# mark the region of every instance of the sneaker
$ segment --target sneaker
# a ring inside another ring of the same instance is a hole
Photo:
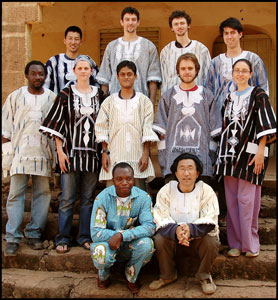
[[[108,288],[110,284],[111,283],[110,278],[109,278],[105,280],[100,280],[98,276],[97,280],[97,284],[98,288],[103,290]]]
[[[229,257],[236,257],[240,256],[240,252],[241,253],[239,249],[235,248],[233,248],[229,250],[227,254]]]
[[[19,243],[9,242],[8,242],[6,247],[4,251],[4,256],[16,256],[17,254],[18,249],[19,247]]]
[[[160,278],[159,280],[155,280],[149,285],[149,289],[152,290],[157,290],[177,280],[177,276],[176,278],[172,280],[168,280]]]
[[[208,295],[211,294],[215,293],[216,290],[216,286],[213,281],[211,276],[210,274],[209,278],[205,279],[200,281],[202,290],[204,294]]]
[[[24,243],[28,245],[31,249],[38,250],[43,249],[43,245],[42,241],[38,238],[24,238]]]
[[[250,252],[246,252],[245,256],[248,257],[257,257],[259,255],[259,251],[255,253]]]

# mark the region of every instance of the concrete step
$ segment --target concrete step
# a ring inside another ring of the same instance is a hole
[[[96,273],[91,257],[91,252],[86,250],[81,247],[72,247],[68,253],[63,254],[59,254],[53,249],[33,250],[23,243],[20,244],[17,256],[11,257],[4,257],[4,251],[6,244],[2,235],[2,269],[15,268],[42,271],[56,271],[82,273]],[[227,257],[228,246],[222,246],[213,266],[212,272],[213,278],[222,279],[239,279],[260,280],[267,281],[276,280],[276,245],[262,245],[260,255],[255,258],[246,258],[243,254],[239,257],[233,258]],[[185,260],[181,257],[177,257],[177,266],[179,274],[193,277],[197,270],[198,260],[193,258]],[[159,272],[158,264],[155,255],[150,262],[142,269],[141,273],[145,275],[151,274],[158,276]],[[116,271],[121,269],[121,265],[116,265],[111,269]]]
[[[214,279],[217,289],[213,295],[205,296],[201,290],[200,283],[191,277],[182,276],[175,282],[156,291],[151,291],[148,287],[151,281],[157,278],[155,275],[140,275],[139,278],[142,286],[140,291],[135,297],[127,288],[125,278],[111,274],[111,284],[109,288],[105,290],[99,290],[97,287],[97,275],[93,273],[89,273],[57,272],[34,271],[30,270],[14,269],[2,269],[2,297],[5,298],[216,298],[220,299],[231,298],[256,298],[260,299],[269,298],[276,298],[276,282],[239,279],[228,280],[218,279]]]
[[[260,244],[276,244],[276,219],[268,218],[259,218],[259,228]],[[59,233],[58,224],[58,213],[49,213],[47,222],[45,230],[44,230],[42,238],[48,240],[55,240],[55,236]],[[73,219],[72,232],[73,236],[77,236],[79,223],[79,215],[74,213]],[[227,245],[226,227],[220,226],[220,240],[223,245]],[[5,208],[2,211],[2,233],[5,233],[5,226],[7,222],[8,218]],[[30,212],[25,212],[21,228],[21,231],[29,221],[30,217]]]

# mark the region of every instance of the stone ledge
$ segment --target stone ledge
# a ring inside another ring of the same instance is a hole
[[[177,281],[157,291],[150,291],[148,286],[152,280],[157,279],[153,274],[139,276],[142,286],[138,296],[133,296],[126,287],[126,283],[124,278],[119,276],[111,276],[112,284],[107,290],[98,290],[96,281],[97,275],[83,273],[79,274],[68,272],[51,272],[35,271],[15,269],[2,269],[2,297],[7,298],[139,298],[235,298],[276,298],[276,283],[272,281],[265,281],[265,282],[249,280],[221,280],[213,279],[217,286],[216,294],[205,296],[201,291],[200,284],[194,278],[185,276],[179,277]]]
[[[6,244],[2,237],[2,268],[12,268],[27,269],[49,271],[65,271],[69,272],[95,274],[96,270],[93,264],[91,256],[91,252],[79,247],[72,247],[68,253],[63,254],[59,254],[54,250],[33,250],[21,242],[17,257],[4,257],[4,251]],[[261,247],[261,252],[259,256],[255,258],[246,258],[243,254],[239,257],[233,258],[227,257],[228,246],[223,246],[214,263],[212,271],[213,277],[221,279],[229,279],[238,278],[254,280],[276,280],[276,245],[267,245]],[[183,258],[177,257],[177,267],[180,275],[194,276],[195,272],[197,271],[198,259],[183,260]],[[141,270],[143,275],[152,274],[158,276],[159,272],[158,264],[155,255],[150,262]],[[122,270],[120,264],[115,264],[112,270]]]

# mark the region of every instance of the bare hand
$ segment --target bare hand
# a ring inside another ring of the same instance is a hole
[[[259,175],[264,168],[264,154],[260,154],[259,151],[254,157],[249,164],[250,167],[254,162],[255,164],[253,171],[256,175]]]
[[[108,169],[110,165],[110,159],[108,154],[104,152],[102,154],[102,166],[104,170],[108,173]]]
[[[59,151],[58,154],[59,165],[62,172],[62,173],[66,173],[70,170],[67,169],[67,165],[70,166],[70,162],[67,156],[63,151]]]
[[[108,242],[110,249],[115,250],[117,250],[120,246],[123,239],[122,234],[119,232],[117,233],[110,238]]]
[[[149,155],[147,154],[143,154],[139,161],[139,166],[140,172],[143,172],[147,169],[148,165]]]
[[[190,231],[189,226],[187,224],[183,224],[179,226],[178,226],[176,230],[176,234],[180,245],[188,246],[191,244],[189,243]]]

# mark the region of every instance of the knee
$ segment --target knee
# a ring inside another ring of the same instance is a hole
[[[115,261],[116,252],[113,250],[111,250],[108,244],[109,243],[104,242],[102,243],[95,243],[91,244],[91,248],[90,249],[92,253],[91,257],[92,257],[94,265],[98,269],[110,268],[114,263]]]
[[[220,243],[215,237],[209,235],[205,235],[205,236],[201,238],[201,250],[202,248],[205,253],[209,253],[208,252],[213,254],[216,255],[218,254]]]
[[[149,254],[154,252],[154,243],[152,239],[148,237],[144,237],[146,238],[141,238],[137,240],[134,246],[135,246],[135,249],[138,249],[141,255],[149,255]]]
[[[163,249],[166,245],[168,241],[168,239],[167,239],[160,234],[158,232],[154,237],[154,242],[155,248],[156,250]]]

